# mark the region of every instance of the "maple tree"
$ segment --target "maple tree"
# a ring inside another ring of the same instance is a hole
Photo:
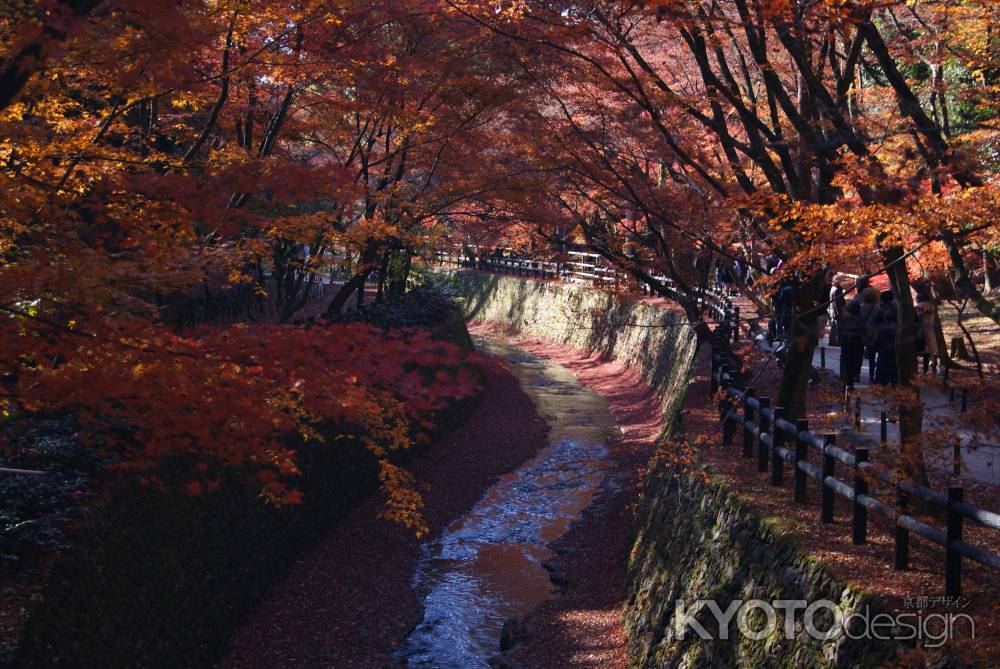
[[[161,2],[112,1],[28,3],[0,22],[0,162],[0,299],[5,412],[72,410],[119,464],[156,483],[155,463],[166,456],[183,455],[195,464],[189,489],[195,495],[215,486],[217,466],[251,466],[265,496],[278,503],[297,503],[295,455],[284,444],[289,433],[316,442],[323,424],[358,433],[379,459],[389,515],[416,524],[419,499],[407,474],[390,463],[387,452],[409,446],[446,402],[469,395],[476,386],[464,353],[419,331],[387,332],[358,324],[287,326],[334,269],[348,265],[364,280],[374,267],[386,279],[385,252],[412,250],[431,217],[498,181],[495,174],[462,166],[486,142],[484,129],[510,99],[515,82],[503,79],[503,64],[471,24],[451,25],[432,2]],[[350,293],[345,290],[325,310],[335,317]],[[220,303],[232,324],[209,317]]]
[[[416,389],[375,372],[397,340],[354,328],[202,324],[211,304],[239,304],[230,320],[245,321],[266,300],[279,324],[292,322],[333,274],[344,278],[321,308],[334,321],[373,279],[377,301],[399,298],[414,255],[442,239],[503,244],[542,256],[553,256],[577,239],[683,309],[702,340],[714,324],[697,293],[722,266],[763,319],[772,316],[771,296],[781,284],[793,286],[795,307],[778,403],[801,416],[830,267],[865,275],[885,271],[899,299],[901,324],[914,322],[910,279],[949,276],[958,295],[996,323],[1000,312],[976,269],[996,270],[996,97],[1000,63],[996,5],[985,0],[820,0],[518,1],[405,0],[150,2],[146,0],[55,0],[42,6],[27,2],[0,24],[0,180],[0,288],[8,402],[38,409],[69,407],[136,426],[152,453],[199,443],[216,460],[284,461],[271,436],[285,429],[305,431],[316,416],[365,424],[394,443]],[[922,438],[916,351],[908,325],[899,329],[897,349],[903,443],[916,451]],[[156,384],[172,414],[199,416],[204,425],[194,437],[152,414]],[[394,372],[447,361],[415,338]],[[310,398],[340,396],[358,411],[325,408]],[[362,355],[344,355],[360,338],[378,341]],[[784,262],[778,274],[768,275],[762,259],[771,254]],[[754,269],[746,282],[736,263]],[[430,393],[448,397],[447,382]]]
[[[909,473],[922,478],[921,431],[911,278],[937,270],[953,275],[956,289],[995,323],[999,307],[973,278],[970,264],[980,255],[987,264],[998,234],[991,214],[997,194],[991,157],[996,141],[996,6],[987,2],[722,1],[677,0],[670,2],[524,2],[499,15],[470,3],[452,2],[456,10],[508,37],[520,47],[520,65],[535,83],[539,102],[522,120],[537,147],[527,155],[554,175],[548,187],[558,194],[547,212],[518,211],[518,215],[537,221],[539,234],[555,240],[575,227],[590,247],[658,293],[679,303],[704,340],[714,317],[700,306],[697,289],[707,287],[721,265],[764,319],[772,315],[770,297],[781,284],[792,285],[795,304],[778,401],[794,417],[802,416],[821,314],[827,307],[826,278],[830,268],[861,274],[887,273],[900,307],[896,347],[902,392],[897,394],[904,450],[917,453]],[[769,276],[762,260],[770,254],[783,261],[781,271]],[[751,285],[737,269],[736,262],[754,270]]]

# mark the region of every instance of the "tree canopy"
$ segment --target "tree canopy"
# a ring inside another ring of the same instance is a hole
[[[745,0],[595,1],[357,0],[280,2],[233,0],[56,0],[12,3],[0,21],[0,331],[6,411],[72,409],[102,435],[130,426],[117,448],[131,467],[173,451],[193,455],[205,466],[254,462],[267,495],[296,501],[281,475],[294,472],[294,459],[275,437],[292,430],[308,436],[318,419],[369,426],[373,451],[398,448],[441,401],[470,392],[472,384],[454,349],[415,333],[389,334],[358,325],[290,325],[334,273],[344,279],[321,308],[333,321],[373,278],[380,298],[401,289],[390,271],[436,244],[487,240],[550,256],[574,238],[682,307],[702,338],[711,324],[696,297],[715,267],[750,266],[758,281],[736,283],[765,318],[778,282],[794,283],[796,315],[780,402],[799,413],[829,267],[859,274],[887,273],[900,302],[902,323],[914,320],[909,286],[915,280],[937,281],[1000,325],[1000,308],[988,288],[997,268],[996,188],[1000,9],[991,0]],[[273,305],[269,323],[253,323],[247,312],[224,321],[198,317],[205,304],[229,300]],[[902,387],[916,387],[916,353],[901,333],[899,351]],[[768,276],[761,259],[772,255],[783,261],[781,272]],[[919,440],[919,410],[902,432]],[[451,370],[418,382],[422,368]],[[192,492],[211,484],[209,475],[192,479]],[[384,461],[386,479],[403,476]]]

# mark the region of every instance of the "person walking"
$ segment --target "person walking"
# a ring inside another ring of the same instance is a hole
[[[939,354],[938,342],[935,329],[937,314],[932,295],[926,291],[918,292],[915,308],[918,321],[918,347],[923,359],[923,372],[927,373],[932,363],[935,371],[937,370]]]
[[[859,314],[864,327],[864,343],[868,366],[870,380],[874,378],[876,359],[876,351],[873,344],[877,326],[879,291],[873,287],[868,286],[862,291],[859,306]],[[860,367],[856,381],[860,381]]]
[[[854,385],[860,378],[861,369],[864,356],[867,325],[861,314],[861,306],[859,302],[852,301],[847,303],[838,321],[838,326],[841,348],[841,381],[848,390],[854,390]]]
[[[732,275],[728,267],[721,261],[716,265],[716,282],[718,291],[726,295],[730,294],[730,288],[733,281]]]
[[[869,288],[870,284],[869,279],[865,277],[859,277],[855,284],[855,291],[850,301],[858,303],[860,306],[864,301],[864,291]]]
[[[795,289],[792,283],[786,280],[779,286],[778,290],[773,299],[773,303],[775,312],[776,330],[775,334],[778,339],[784,339],[787,335],[794,317],[795,297]]]
[[[782,264],[782,261],[776,254],[772,253],[765,257],[764,264],[766,271],[769,275],[775,274]]]
[[[841,346],[841,342],[840,323],[844,315],[847,304],[843,283],[841,278],[837,277],[834,281],[829,298],[828,312],[830,319],[829,346]]]
[[[877,356],[874,380],[874,384],[895,386],[899,383],[896,353],[897,313],[895,309],[887,309],[882,315],[873,343]]]

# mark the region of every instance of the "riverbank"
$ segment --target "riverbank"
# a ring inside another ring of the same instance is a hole
[[[411,587],[411,579],[420,554],[421,541],[408,529],[378,517],[384,506],[375,495],[344,520],[319,548],[300,558],[288,577],[254,613],[234,638],[229,656],[220,666],[228,668],[287,667],[383,668],[402,665],[392,652],[404,642],[407,634],[421,618],[419,594]],[[472,505],[499,476],[515,468],[545,445],[547,427],[514,376],[495,363],[485,365],[485,398],[463,424],[407,466],[422,486],[426,520],[432,537]]]

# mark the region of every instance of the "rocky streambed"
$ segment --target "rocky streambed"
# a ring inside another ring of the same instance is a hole
[[[422,555],[413,577],[415,586],[423,598],[423,617],[397,655],[411,667],[487,667],[501,649],[501,632],[507,641],[519,631],[510,623],[556,594],[560,578],[546,561],[555,556],[551,546],[592,501],[605,474],[608,445],[620,438],[606,400],[582,384],[566,368],[492,339],[477,339],[477,345],[482,351],[504,358],[550,427],[547,444],[536,456],[502,478],[484,494],[471,510],[421,547]]]

